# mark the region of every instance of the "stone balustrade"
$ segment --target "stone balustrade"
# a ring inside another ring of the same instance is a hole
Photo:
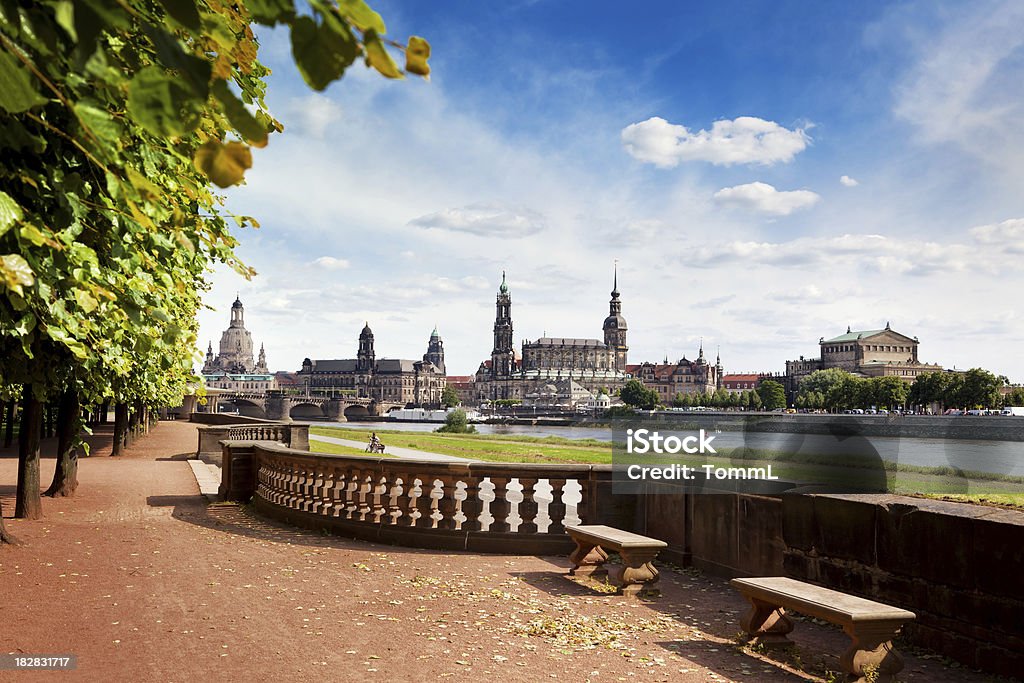
[[[527,553],[561,553],[570,551],[572,543],[564,532],[565,525],[597,522],[596,494],[599,488],[611,488],[611,466],[484,463],[455,463],[306,453],[268,442],[248,440],[224,442],[222,497],[229,500],[252,500],[258,512],[307,528],[328,530],[359,538],[428,548]]]
[[[284,444],[296,449],[309,451],[309,426],[304,424],[260,421],[246,424],[214,424],[197,426],[198,438],[197,457],[220,464],[222,449],[221,443],[226,440],[239,441],[266,441]]]

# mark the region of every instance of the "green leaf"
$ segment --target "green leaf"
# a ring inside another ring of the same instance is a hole
[[[324,22],[319,25],[310,17],[298,17],[292,24],[291,37],[293,57],[300,72],[308,84],[317,91],[322,91],[332,82],[340,78],[347,67],[353,63],[359,53],[359,47],[348,26],[338,19],[329,15],[324,17]]]
[[[410,73],[416,74],[424,77],[428,77],[430,73],[430,68],[426,61],[430,58],[431,49],[430,44],[423,38],[416,36],[410,36],[406,51],[406,61],[405,70]]]
[[[205,100],[208,95],[212,67],[208,60],[186,53],[178,39],[170,33],[150,25],[145,31],[153,43],[159,60],[164,67],[176,71],[181,80],[185,82],[197,98]]]
[[[373,30],[379,35],[383,35],[387,32],[382,17],[362,0],[338,0],[338,8],[342,15],[346,16],[360,31]]]
[[[24,258],[17,254],[9,254],[0,257],[0,273],[7,288],[20,296],[24,294],[23,287],[30,287],[35,281],[34,273]]]
[[[218,141],[211,141],[206,143],[197,150],[193,160],[196,167],[205,174],[209,179],[220,187],[225,188],[239,183],[243,180],[245,171],[252,166],[251,152],[247,146],[238,142],[229,142],[225,144]]]
[[[87,291],[80,289],[74,289],[74,297],[79,306],[87,313],[90,313],[98,307],[98,301]]]
[[[20,206],[8,195],[0,190],[0,236],[6,233],[14,224],[23,219],[24,215]]]
[[[386,49],[376,32],[372,30],[367,30],[363,35],[363,39],[366,56],[366,62],[384,76],[388,78],[397,79],[405,78],[395,63]]]
[[[54,12],[55,18],[59,26],[71,37],[72,41],[77,42],[78,38],[74,23],[74,4],[69,0],[61,0],[54,5]]]
[[[199,14],[195,4],[192,0],[159,0],[160,3],[171,17],[181,25],[193,31],[198,31],[201,27]]]
[[[167,73],[159,67],[151,66],[142,69],[134,76],[129,84],[128,101],[128,111],[140,124],[150,132],[161,137],[176,137],[188,133],[198,125],[205,98],[196,97],[192,89],[183,84],[181,80]]]
[[[116,147],[120,148],[121,132],[120,128],[108,111],[90,104],[86,101],[74,103],[74,111],[86,128],[102,142],[113,143]]]
[[[226,82],[222,80],[216,80],[211,88],[214,96],[221,104],[228,119],[237,132],[247,141],[257,147],[264,147],[267,143],[268,131],[230,90]]]
[[[53,242],[35,226],[29,223],[28,224],[23,225],[20,231],[21,236],[28,240],[37,247]]]
[[[0,107],[11,113],[19,113],[39,105],[45,104],[47,100],[38,93],[33,86],[33,80],[29,72],[16,57],[6,50],[0,50]]]
[[[245,5],[256,22],[271,26],[279,22],[287,24],[295,15],[294,4],[292,0],[246,0]]]

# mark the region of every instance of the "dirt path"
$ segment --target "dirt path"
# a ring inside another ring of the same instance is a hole
[[[237,506],[205,506],[184,456],[196,446],[195,428],[187,423],[164,423],[118,459],[106,457],[103,446],[81,461],[79,493],[72,499],[44,500],[45,520],[6,520],[25,546],[0,549],[0,653],[77,654],[77,671],[45,674],[0,673],[3,681],[34,677],[103,681],[275,680],[285,681],[430,680],[471,676],[513,681],[562,680],[740,681],[775,682],[818,680],[740,651],[732,641],[743,604],[725,582],[685,572],[663,571],[664,596],[657,602],[627,602],[578,585],[564,577],[565,559],[410,550],[326,537],[259,520]],[[807,668],[820,659],[818,652],[841,653],[846,638],[838,631],[800,622],[796,632]],[[970,683],[987,678],[945,668],[933,660],[910,657],[902,680]],[[0,455],[0,490],[6,514],[11,515],[16,461]],[[44,482],[52,475],[53,459],[43,461]],[[837,669],[833,655],[825,663]]]

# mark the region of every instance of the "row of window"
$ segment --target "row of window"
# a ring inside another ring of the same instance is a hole
[[[891,353],[912,353],[912,347],[908,346],[878,345],[872,345],[863,345],[863,348],[868,351]],[[836,345],[834,346],[828,346],[824,347],[824,353],[838,353],[855,351],[856,345]]]

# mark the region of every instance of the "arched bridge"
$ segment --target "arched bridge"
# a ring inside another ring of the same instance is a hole
[[[371,398],[348,396],[333,397],[288,395],[275,393],[243,392],[232,392],[216,395],[220,411],[237,411],[244,416],[275,420],[298,419],[326,419],[336,421],[356,420],[382,416],[392,409],[404,407],[404,404],[380,401]]]

